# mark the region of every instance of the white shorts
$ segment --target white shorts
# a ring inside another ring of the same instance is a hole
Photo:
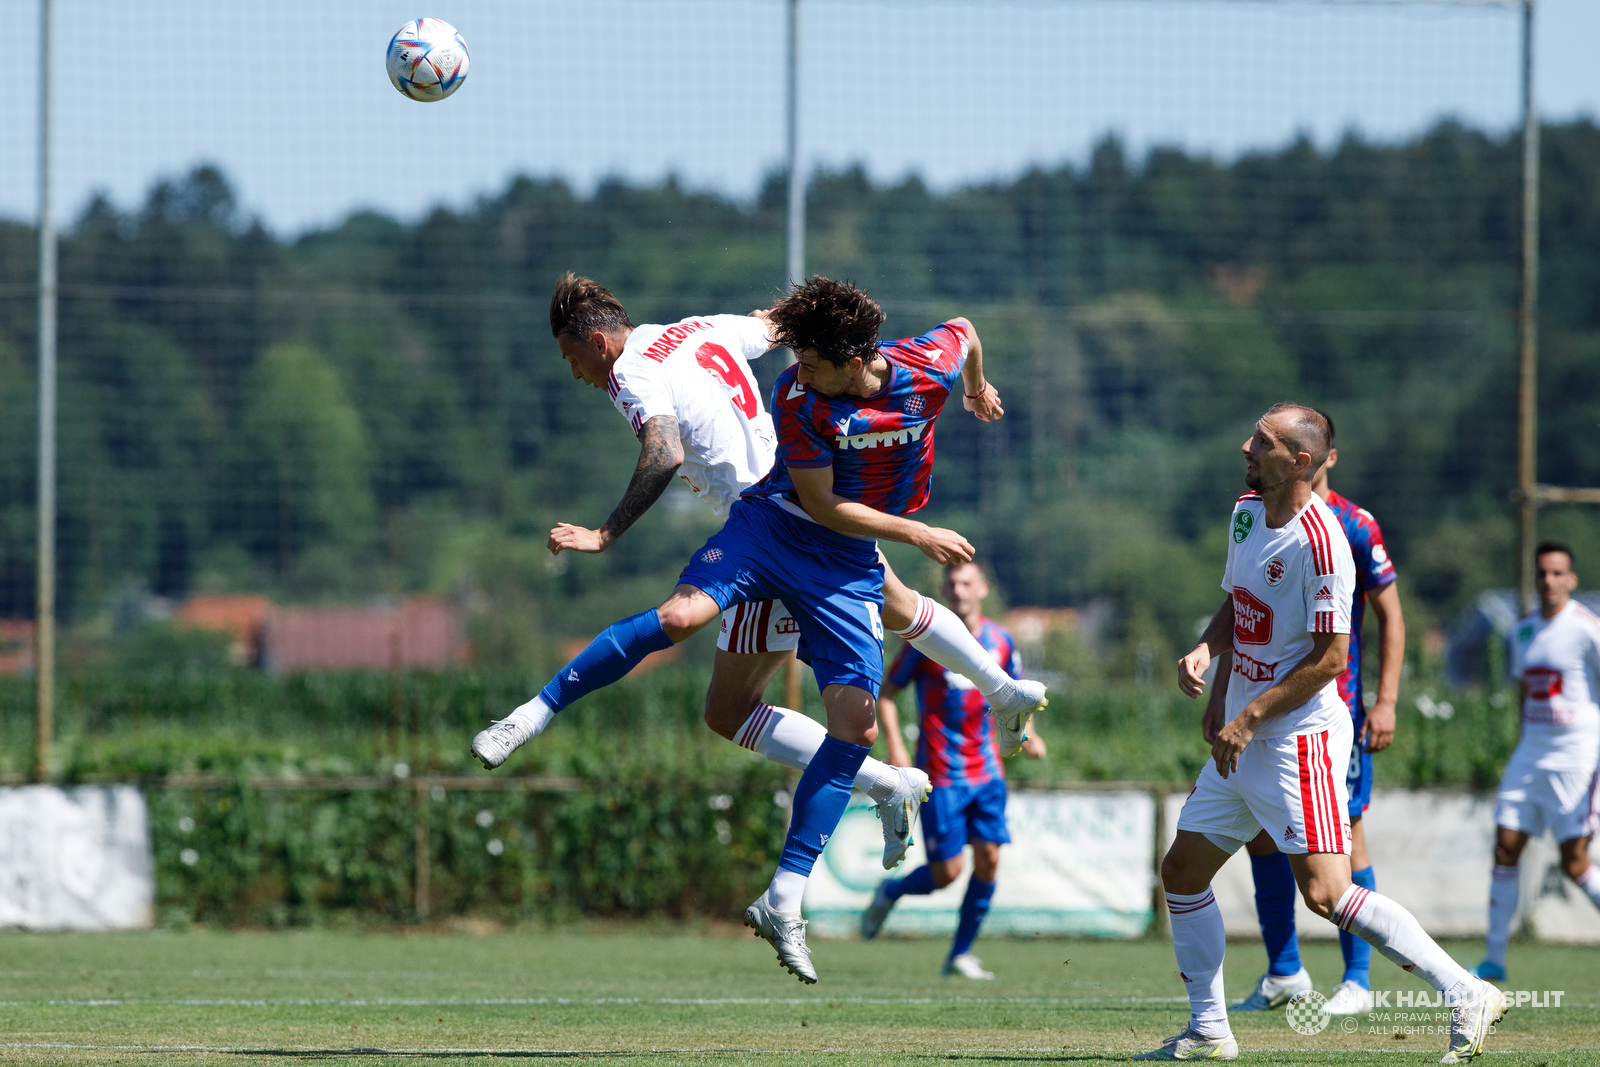
[[[1558,842],[1593,836],[1600,827],[1600,797],[1596,797],[1598,771],[1544,769],[1534,766],[1535,759],[1520,759],[1514,754],[1505,771],[1496,796],[1495,822],[1497,826],[1524,832],[1537,838],[1548,828]]]
[[[1209,759],[1181,811],[1177,828],[1202,834],[1230,855],[1265,828],[1281,852],[1294,854],[1317,853],[1350,853],[1350,829],[1345,775],[1354,731],[1348,718],[1325,731],[1252,741],[1240,755],[1237,770],[1224,780]]]
[[[781,600],[768,600],[736,605],[723,612],[717,646],[720,650],[738,653],[759,653],[797,650],[800,633],[798,624]]]

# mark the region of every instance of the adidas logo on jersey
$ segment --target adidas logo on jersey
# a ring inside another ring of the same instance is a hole
[[[929,423],[921,423],[894,431],[862,434],[850,436],[839,435],[836,439],[838,448],[842,450],[857,449],[867,449],[905,444],[918,441]]]
[[[1315,600],[1320,601],[1333,601],[1333,596],[1327,585],[1323,585],[1315,595]]]

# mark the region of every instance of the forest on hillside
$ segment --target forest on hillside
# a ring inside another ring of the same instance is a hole
[[[1161,149],[1133,160],[1109,137],[1086,162],[945,192],[914,179],[875,185],[860,169],[816,174],[808,190],[808,269],[867,285],[888,309],[890,335],[913,334],[958,313],[975,320],[1009,416],[985,427],[954,406],[940,420],[932,519],[969,535],[1010,604],[1099,606],[1106,624],[1092,670],[1126,677],[1141,654],[1165,662],[1217,602],[1227,511],[1243,477],[1236,449],[1264,406],[1293,397],[1335,416],[1342,456],[1332,482],[1381,520],[1418,629],[1449,623],[1480,591],[1512,582],[1519,141],[1444,122],[1405,144],[1372,144],[1353,136],[1325,151],[1304,140],[1226,161]],[[288,237],[267,231],[237,201],[225,174],[205,165],[157,186],[134,208],[94,199],[61,237],[60,588],[67,623],[104,631],[129,592],[264,591],[285,602],[350,603],[421,590],[456,597],[473,612],[477,652],[484,663],[545,664],[559,643],[659,599],[714,520],[676,490],[605,556],[550,559],[542,542],[557,519],[598,526],[624,488],[637,448],[605,397],[571,380],[547,332],[548,291],[559,272],[576,269],[610,285],[640,322],[749,309],[773,300],[783,274],[783,176],[748,203],[666,182],[644,188],[611,181],[582,196],[558,179],[519,178],[470,207],[409,221],[356,212],[335,227]],[[1540,478],[1552,484],[1600,486],[1600,128],[1582,120],[1543,131]],[[34,233],[25,223],[0,224],[0,618],[31,615],[34,583]],[[1582,564],[1600,557],[1600,512],[1569,507],[1545,512],[1544,529],[1574,541]],[[915,554],[894,547],[890,559],[926,584]]]

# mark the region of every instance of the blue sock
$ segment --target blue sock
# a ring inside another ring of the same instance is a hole
[[[1341,929],[1339,937],[1345,965],[1343,980],[1357,982],[1364,988],[1370,989],[1370,966],[1372,947],[1369,943]],[[1352,871],[1351,879],[1354,884],[1371,891],[1375,890],[1375,875],[1371,865],[1357,871]]]
[[[647,654],[670,647],[673,643],[662,628],[657,611],[653,608],[612,624],[569,663],[540,691],[540,695],[552,710],[558,711],[580,698],[619,680],[635,667]]]
[[[996,887],[996,881],[981,881],[974,877],[970,880],[960,909],[959,918],[950,953],[951,958],[968,952],[976,938],[983,922],[987,916]]]
[[[936,888],[933,881],[930,868],[924,864],[902,878],[886,880],[883,887],[886,896],[893,901],[904,895],[926,895],[934,892]]]
[[[828,837],[833,834],[848,805],[854,781],[871,747],[847,743],[830,735],[825,738],[797,785],[793,799],[790,827],[778,866],[803,876],[808,876]]]
[[[1298,891],[1288,856],[1276,851],[1268,856],[1251,856],[1257,913],[1269,962],[1269,973],[1275,976],[1286,976],[1298,973],[1302,966],[1296,933],[1294,903]]]

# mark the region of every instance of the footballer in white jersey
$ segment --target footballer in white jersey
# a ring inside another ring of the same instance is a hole
[[[735,498],[772,468],[776,450],[776,437],[771,416],[765,409],[749,363],[771,349],[766,321],[752,316],[714,315],[685,319],[669,326],[641,325],[630,334],[608,377],[607,391],[618,411],[627,419],[637,437],[650,419],[661,414],[676,419],[684,460],[676,473],[720,517],[725,517]]]
[[[734,500],[769,471],[776,455],[776,437],[771,415],[766,410],[749,363],[772,348],[765,320],[755,316],[714,315],[688,318],[671,325],[640,325],[631,332],[607,376],[606,389],[614,404],[639,437],[650,419],[663,415],[676,421],[683,461],[676,474],[720,518],[725,518]],[[717,647],[740,654],[792,651],[798,647],[800,626],[780,601],[736,605],[723,614]]]
[[[1507,1006],[1504,996],[1455,962],[1398,902],[1352,882],[1346,774],[1354,729],[1348,707],[1338,694],[1337,680],[1347,667],[1355,565],[1342,525],[1311,485],[1329,455],[1332,433],[1327,419],[1309,406],[1285,403],[1267,410],[1242,448],[1248,492],[1233,508],[1223,586],[1227,595],[1195,648],[1179,662],[1179,689],[1191,698],[1202,695],[1213,658],[1229,649],[1232,674],[1226,677],[1228,722],[1216,733],[1212,754],[1180,812],[1174,840],[1160,864],[1179,975],[1187,987],[1192,1017],[1182,1033],[1137,1059],[1236,1058],[1239,1047],[1231,1032],[1222,978],[1227,933],[1210,884],[1230,856],[1265,829],[1287,856],[1308,909],[1369,944],[1442,994],[1442,1002],[1452,1005],[1448,1064],[1472,1059]]]
[[[1563,870],[1600,908],[1600,868],[1590,861],[1590,843],[1600,824],[1600,630],[1600,619],[1570,596],[1578,584],[1571,547],[1558,542],[1543,542],[1535,549],[1536,581],[1541,607],[1518,621],[1513,635],[1511,671],[1521,682],[1522,733],[1497,789],[1495,866],[1492,873],[1486,956],[1475,971],[1481,978],[1505,978],[1506,952],[1520,897],[1518,863],[1528,840],[1550,830],[1559,845]]]
[[[1232,663],[1227,692],[1227,718],[1231,720],[1276,685],[1312,652],[1315,634],[1349,634],[1355,575],[1353,558],[1341,523],[1315,492],[1285,526],[1270,528],[1260,492],[1239,497],[1231,519],[1228,557],[1222,585],[1232,602]],[[1347,706],[1338,694],[1336,677],[1315,690],[1304,702],[1263,723],[1239,760],[1239,773],[1225,778],[1208,763],[1180,818],[1179,827],[1225,841],[1229,852],[1265,828],[1283,853],[1350,851],[1345,774],[1354,733]]]

